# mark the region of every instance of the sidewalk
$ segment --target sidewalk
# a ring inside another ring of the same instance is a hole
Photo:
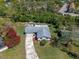
[[[26,34],[25,46],[26,52],[26,59],[39,59],[36,52],[34,46],[33,41],[32,37],[33,39],[33,34]]]

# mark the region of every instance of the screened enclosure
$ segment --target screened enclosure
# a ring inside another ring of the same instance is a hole
[[[71,40],[75,43],[79,45],[79,32],[78,31],[74,31],[62,30],[61,32],[62,36],[58,39],[61,39],[59,41],[64,44]]]

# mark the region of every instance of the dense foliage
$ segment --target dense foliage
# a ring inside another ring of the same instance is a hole
[[[8,30],[6,34],[4,42],[5,44],[6,45],[10,48],[14,47],[16,45],[20,42],[20,37],[18,36],[13,28],[8,28]]]

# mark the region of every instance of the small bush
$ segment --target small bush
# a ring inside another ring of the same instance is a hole
[[[41,40],[40,42],[40,46],[45,46],[46,42],[46,40]]]

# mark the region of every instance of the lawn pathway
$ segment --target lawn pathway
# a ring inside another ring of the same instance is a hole
[[[26,34],[25,46],[26,52],[26,59],[39,59],[35,50],[33,42],[33,34]]]

